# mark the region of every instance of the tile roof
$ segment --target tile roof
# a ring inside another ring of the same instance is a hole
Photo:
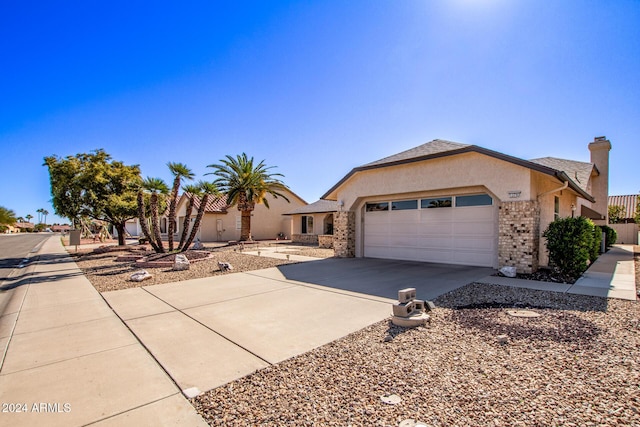
[[[587,185],[594,167],[593,163],[582,162],[570,160],[551,157],[546,157],[544,158],[532,159],[531,162],[552,168],[566,173],[569,178],[585,191],[587,191]]]
[[[313,203],[303,206],[286,213],[285,215],[303,214],[310,213],[316,213],[335,212],[339,209],[339,205],[337,201],[325,200],[321,199]]]
[[[205,208],[205,213],[227,213],[228,207],[226,196],[221,196],[223,197],[210,198]],[[195,197],[194,202],[194,213],[199,209],[200,205],[201,197]],[[178,203],[179,205],[184,198],[185,204],[191,196],[189,193],[183,193]]]
[[[634,217],[636,207],[638,204],[638,199],[639,195],[635,194],[634,195],[630,195],[608,196],[608,206],[624,206],[625,208],[623,219],[633,219]]]

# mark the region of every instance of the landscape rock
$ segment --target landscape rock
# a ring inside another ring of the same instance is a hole
[[[204,246],[199,239],[198,240],[197,238],[192,247],[193,250],[200,250],[204,249]]]
[[[145,270],[141,270],[134,273],[130,276],[130,280],[136,282],[140,282],[153,278],[153,275],[152,275]]]
[[[506,266],[499,269],[499,270],[504,276],[514,278],[516,277],[516,267]]]
[[[222,271],[229,271],[233,270],[233,266],[229,263],[227,262],[218,262],[218,266],[221,272]]]
[[[173,265],[173,270],[177,271],[181,271],[188,270],[190,267],[190,263],[187,257],[183,254],[178,254],[175,256],[174,267]]]

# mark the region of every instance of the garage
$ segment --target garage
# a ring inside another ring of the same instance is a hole
[[[398,200],[377,200],[364,203],[364,257],[420,261],[479,266],[494,267],[497,263],[497,205],[489,194],[474,194]]]

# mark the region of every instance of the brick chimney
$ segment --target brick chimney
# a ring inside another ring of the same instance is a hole
[[[588,147],[591,154],[591,158],[590,162],[594,164],[599,171],[599,175],[592,178],[591,194],[594,198],[596,202],[592,205],[592,209],[598,212],[607,218],[605,221],[595,221],[597,224],[602,225],[608,223],[608,200],[609,178],[609,153],[612,147],[610,141],[604,136],[595,137],[593,142],[589,143]]]

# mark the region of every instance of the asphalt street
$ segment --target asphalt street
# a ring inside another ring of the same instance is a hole
[[[0,234],[0,289],[4,280],[12,276],[12,272],[21,265],[26,266],[31,254],[36,252],[39,247],[47,238],[51,237],[51,233],[23,233],[19,234]]]

